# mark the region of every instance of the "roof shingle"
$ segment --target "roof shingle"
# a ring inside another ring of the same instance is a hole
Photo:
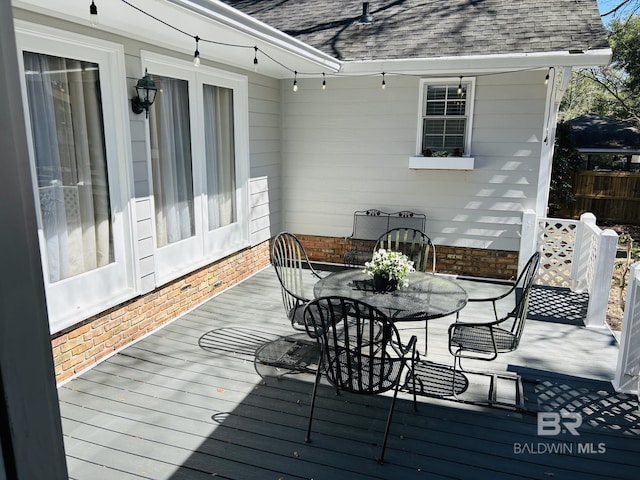
[[[459,56],[564,51],[571,49],[586,50],[608,47],[606,31],[601,20],[595,0],[403,0],[370,2],[370,11],[375,21],[369,25],[358,24],[362,11],[362,2],[338,0],[222,0],[227,4],[330,55],[343,61],[451,57]]]

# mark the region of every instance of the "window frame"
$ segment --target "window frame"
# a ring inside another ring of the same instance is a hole
[[[154,262],[156,285],[161,285],[249,246],[250,230],[249,207],[249,163],[248,80],[246,76],[202,65],[196,67],[190,62],[152,52],[141,51],[141,72],[147,69],[148,73],[187,80],[189,85],[189,104],[191,132],[195,235],[186,239],[161,247],[157,246],[153,175],[151,161],[149,120],[145,121],[149,169],[149,182],[152,201],[152,218],[154,245]],[[229,225],[212,230],[208,228],[208,217],[204,140],[204,119],[203,84],[233,89],[235,158],[237,220]]]
[[[456,87],[461,83],[466,86],[465,116],[466,120],[464,140],[464,150],[461,157],[471,157],[471,147],[474,113],[476,77],[444,77],[442,78],[423,78],[420,80],[419,103],[418,119],[416,143],[416,156],[423,156],[422,152],[423,130],[424,119],[428,117],[435,117],[426,115],[426,108],[427,98],[426,91],[428,86],[439,86],[448,87],[452,86]],[[441,116],[441,118],[447,118],[446,114]],[[450,156],[446,159],[456,158]]]
[[[124,51],[122,45],[23,21],[17,20],[15,24],[16,39],[33,189],[36,207],[37,224],[49,321],[50,332],[55,333],[135,296],[139,289],[135,244],[133,240],[133,213],[130,209],[133,196],[130,138],[128,126],[127,98]],[[101,94],[107,171],[109,186],[114,248],[114,262],[98,268],[51,283],[49,279],[46,251],[38,193],[35,156],[25,77],[23,51],[81,60],[98,64]]]

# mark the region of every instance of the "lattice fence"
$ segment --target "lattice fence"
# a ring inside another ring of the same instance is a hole
[[[572,281],[571,273],[573,257],[575,249],[578,222],[572,220],[540,218],[538,222],[537,234],[538,238],[537,245],[543,251],[536,283],[540,285],[563,287],[571,287]]]

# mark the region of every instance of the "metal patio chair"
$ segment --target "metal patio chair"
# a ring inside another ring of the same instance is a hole
[[[494,320],[487,322],[462,322],[458,319],[448,328],[449,350],[454,357],[454,376],[456,370],[464,371],[461,364],[461,358],[489,361],[495,360],[501,354],[514,351],[518,348],[527,318],[530,293],[536,276],[540,259],[540,252],[536,252],[529,259],[522,272],[513,286],[501,295],[488,298],[470,298],[467,302],[491,302],[493,308]],[[499,315],[497,305],[499,301],[513,296],[515,306],[504,316]],[[494,403],[497,377],[493,375],[489,392],[489,401]],[[521,401],[522,395],[522,387],[518,377],[518,388],[517,395]]]
[[[414,268],[418,271],[430,271],[435,273],[436,259],[435,247],[430,239],[423,231],[413,228],[400,227],[391,229],[379,237],[374,248],[374,252],[381,248],[400,252],[406,255],[410,260],[414,262]]]
[[[328,296],[313,300],[304,307],[304,318],[310,335],[316,337],[321,353],[312,395],[306,441],[310,442],[311,429],[318,386],[323,373],[335,388],[338,395],[341,391],[371,395],[393,390],[393,395],[388,413],[381,451],[377,461],[383,463],[390,425],[405,365],[412,369],[416,356],[416,337],[412,336],[406,346],[401,343],[398,331],[392,321],[380,310],[362,301],[340,296]],[[413,393],[414,411],[417,410],[415,380]]]
[[[282,298],[286,314],[294,329],[299,330],[305,330],[303,315],[304,305],[313,297],[310,288],[305,288],[305,277],[309,278],[309,273],[320,280],[320,275],[313,267],[309,261],[307,254],[299,239],[293,234],[286,232],[281,232],[273,240],[271,252],[271,261],[281,286]]]

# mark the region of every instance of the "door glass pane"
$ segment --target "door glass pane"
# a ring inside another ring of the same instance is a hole
[[[190,122],[188,81],[153,75],[153,79],[158,89],[156,99],[151,107],[149,115],[151,153],[157,240],[158,248],[193,236],[195,231]]]
[[[32,130],[39,203],[49,281],[54,282],[98,268],[114,262],[114,250],[102,107],[98,64],[24,51],[25,78]]]
[[[236,185],[233,102],[233,90],[226,88],[207,85],[203,85],[204,99],[204,113],[208,208],[208,219],[209,231],[236,222]]]

